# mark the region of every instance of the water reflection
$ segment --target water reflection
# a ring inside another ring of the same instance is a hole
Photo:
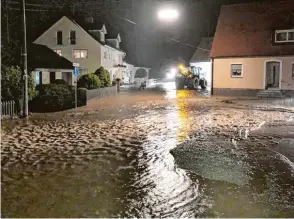
[[[175,148],[178,143],[183,141],[183,140],[187,134],[187,128],[189,121],[185,103],[177,100],[172,110],[170,111],[162,118],[162,114],[154,115],[153,116],[152,120],[156,122],[165,123],[165,129],[160,133],[150,133],[147,137],[147,142],[143,145],[143,149],[139,155],[139,165],[141,166],[142,172],[137,175],[138,178],[136,186],[138,190],[144,190],[145,192],[140,203],[144,203],[144,207],[137,203],[139,202],[133,203],[133,208],[141,208],[141,217],[146,217],[158,216],[165,217],[169,216],[176,217],[193,217],[200,214],[204,209],[200,207],[195,210],[195,206],[205,205],[202,199],[202,204],[199,204],[199,191],[198,184],[191,181],[184,170],[180,169],[175,166],[174,159],[170,152],[171,149]],[[179,93],[185,94],[185,91],[180,91]]]

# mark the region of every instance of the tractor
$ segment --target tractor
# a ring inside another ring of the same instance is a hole
[[[203,89],[206,89],[207,87],[207,80],[204,78],[200,78],[200,70],[197,68],[193,66],[191,67],[186,67],[185,65],[181,64],[180,63],[177,67],[177,73],[175,78],[176,88],[177,90],[182,89],[184,89],[185,85],[188,89],[195,90],[197,90],[199,86]]]

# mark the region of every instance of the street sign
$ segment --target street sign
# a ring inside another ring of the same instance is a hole
[[[74,75],[77,76],[79,75],[79,71],[78,67],[75,67],[74,70]]]
[[[79,63],[73,63],[74,68],[75,67],[79,67]]]

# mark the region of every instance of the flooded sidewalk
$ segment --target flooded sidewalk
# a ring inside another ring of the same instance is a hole
[[[20,123],[10,127],[2,138],[2,215],[8,217],[289,217],[294,216],[294,180],[291,154],[293,134],[293,112],[285,108],[270,109],[260,106],[250,106],[236,102],[232,103],[221,98],[210,98],[187,91],[181,92],[173,91],[167,92],[145,92],[130,94],[124,93],[114,98],[93,101],[86,107],[62,113],[52,114],[42,120],[42,115],[36,115],[26,123]]]

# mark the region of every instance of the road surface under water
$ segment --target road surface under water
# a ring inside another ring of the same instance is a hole
[[[294,125],[290,122],[294,115],[289,111],[280,109],[270,110],[259,107],[223,103],[219,100],[212,100],[206,97],[207,93],[198,94],[190,91],[175,91],[173,83],[167,83],[146,91],[130,93],[126,92],[112,99],[96,100],[88,107],[54,116],[49,119],[32,119],[28,123],[16,125],[2,137],[2,217],[287,217],[294,216],[294,188],[293,157],[289,152],[294,147],[290,140],[294,138]],[[280,133],[280,128],[285,129]]]

